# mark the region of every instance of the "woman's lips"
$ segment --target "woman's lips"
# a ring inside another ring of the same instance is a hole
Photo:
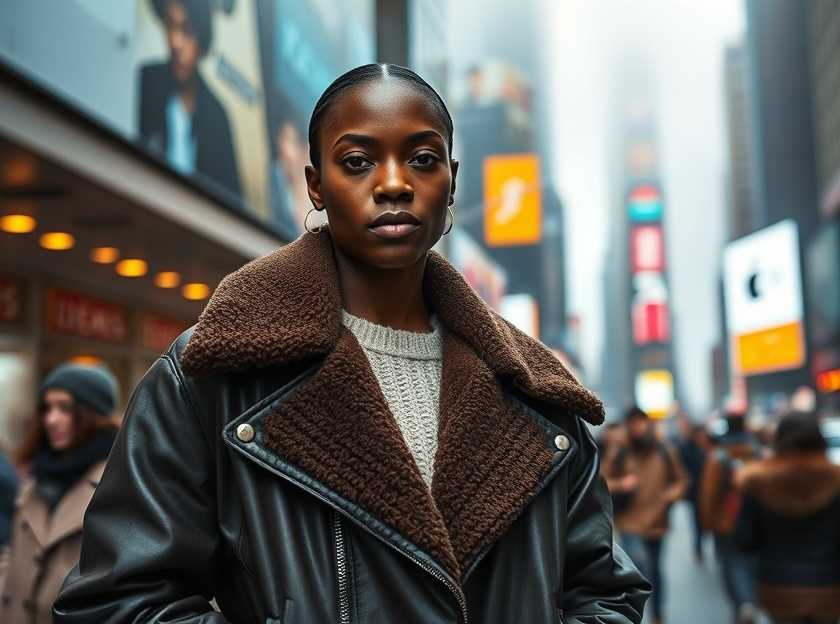
[[[369,227],[370,231],[381,238],[390,239],[398,239],[408,236],[418,229],[421,225],[412,223],[398,223],[396,224],[386,224]]]

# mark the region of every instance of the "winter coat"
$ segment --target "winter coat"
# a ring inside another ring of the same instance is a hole
[[[774,618],[797,619],[809,617],[823,619],[840,617],[840,466],[831,464],[822,452],[809,454],[780,456],[753,463],[739,472],[738,481],[745,493],[736,531],[736,542],[742,549],[757,552],[759,559],[759,602]]]
[[[0,576],[0,621],[4,624],[51,624],[53,603],[66,576],[78,560],[82,538],[83,515],[106,465],[103,460],[91,466],[82,478],[66,492],[51,514],[47,503],[38,495],[34,478],[27,479],[22,485],[12,523],[12,537]]]
[[[308,235],[224,279],[198,321],[149,371],[134,394],[101,485],[88,511],[80,563],[68,578],[55,609],[57,624],[144,622],[297,624],[415,622],[497,624],[617,623],[639,622],[649,587],[623,552],[613,547],[608,496],[599,476],[595,445],[584,422],[601,423],[602,407],[546,349],[494,315],[442,256],[429,255],[424,292],[445,329],[438,446],[431,490],[424,483],[358,342],[341,323],[341,300],[329,234]],[[210,610],[213,597],[222,613]]]
[[[688,477],[676,451],[671,446],[657,441],[647,452],[640,452],[627,448],[616,452],[607,460],[604,474],[609,479],[618,478],[630,474],[636,475],[639,483],[628,505],[615,515],[615,526],[623,533],[633,534],[650,539],[660,539],[667,533],[669,526],[669,513],[671,506],[683,496],[688,486]]]
[[[745,432],[724,436],[709,454],[706,461],[701,482],[699,503],[701,527],[706,531],[710,531],[717,535],[732,535],[735,529],[735,524],[741,504],[741,496],[735,485],[735,475],[739,467],[761,458],[761,449],[756,439],[750,434]]]

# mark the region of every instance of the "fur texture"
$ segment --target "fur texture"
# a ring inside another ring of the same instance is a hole
[[[266,257],[254,261],[224,279],[203,312],[182,357],[183,369],[191,375],[219,372],[238,372],[323,358],[322,366],[265,420],[265,443],[276,453],[377,517],[428,552],[457,579],[479,552],[499,538],[534,496],[551,467],[551,439],[539,424],[521,408],[505,399],[503,384],[511,384],[530,397],[600,425],[604,410],[599,400],[581,386],[545,347],[521,333],[489,309],[446,260],[434,253],[428,256],[424,292],[445,330],[438,447],[431,491],[425,486],[357,340],[341,324],[341,298],[329,234],[308,235]]]
[[[754,497],[763,505],[781,515],[793,517],[806,517],[815,513],[825,507],[840,495],[840,467],[830,463],[824,454],[801,454],[776,457],[747,465],[737,478],[744,491]]]

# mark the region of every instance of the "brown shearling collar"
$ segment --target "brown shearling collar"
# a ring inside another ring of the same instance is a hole
[[[778,456],[751,463],[744,467],[738,476],[738,483],[746,493],[754,497],[761,504],[779,514],[791,517],[803,517],[811,515],[823,508],[840,495],[840,467],[831,463],[823,453],[804,453]]]
[[[329,353],[335,347],[340,335],[342,306],[337,274],[329,234],[306,234],[287,246],[247,264],[221,282],[202,314],[182,357],[183,369],[191,374],[240,371],[298,362]],[[444,258],[434,251],[428,257],[424,287],[426,297],[446,329],[459,335],[499,377],[510,379],[519,390],[536,399],[565,408],[593,424],[601,424],[604,418],[603,405],[594,395],[581,386],[553,354],[541,344],[522,333],[492,311]]]
[[[341,298],[329,234],[306,235],[280,250],[252,262],[222,281],[202,314],[182,356],[182,367],[187,374],[238,372],[323,358],[317,370],[264,419],[263,439],[271,451],[416,544],[458,580],[480,552],[498,539],[537,493],[553,466],[551,441],[545,429],[504,391],[505,382],[539,402],[550,404],[599,425],[603,418],[601,401],[585,390],[546,348],[515,329],[488,308],[448,262],[436,253],[428,255],[424,292],[444,328],[443,370],[441,383],[438,446],[431,490],[425,485],[358,342],[341,323]]]

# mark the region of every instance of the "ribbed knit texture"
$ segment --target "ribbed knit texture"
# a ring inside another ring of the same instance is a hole
[[[432,317],[433,333],[417,333],[394,329],[376,324],[342,311],[342,322],[354,335],[365,353],[391,411],[425,482],[431,487],[437,443],[439,412],[439,400],[442,365],[442,340],[436,319]]]

